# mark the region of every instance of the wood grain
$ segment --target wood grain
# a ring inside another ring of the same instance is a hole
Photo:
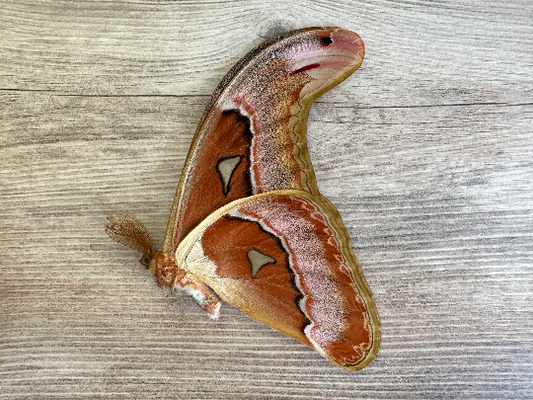
[[[0,29],[0,399],[12,399],[520,399],[533,398],[533,129],[533,16],[529,0],[493,1],[276,1],[44,1],[9,0],[1,3]],[[219,321],[211,321],[184,293],[171,296],[158,288],[132,252],[108,240],[102,228],[106,216],[114,211],[127,211],[144,220],[158,244],[162,240],[175,188],[194,130],[212,91],[228,69],[250,49],[275,32],[315,25],[337,25],[360,33],[368,51],[362,68],[313,106],[309,126],[309,145],[321,191],[339,208],[376,300],[382,323],[382,347],[376,361],[355,375],[334,367],[306,347],[246,317],[225,303]]]

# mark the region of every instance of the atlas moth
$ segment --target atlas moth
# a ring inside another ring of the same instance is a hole
[[[185,289],[212,318],[218,318],[221,298],[251,317],[309,346],[334,364],[349,370],[358,370],[369,364],[377,355],[380,339],[380,325],[372,295],[353,252],[348,234],[335,207],[319,193],[306,142],[306,132],[309,109],[318,97],[345,79],[362,64],[365,45],[356,33],[335,27],[299,29],[265,43],[249,53],[230,70],[215,91],[199,124],[187,157],[172,207],[162,250],[153,251],[151,238],[142,223],[125,214],[112,214],[105,229],[111,238],[142,253],[141,263],[149,268],[160,287]]]

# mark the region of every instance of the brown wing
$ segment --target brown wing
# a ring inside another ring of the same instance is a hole
[[[220,207],[236,199],[268,191],[282,189],[296,189],[318,194],[314,175],[306,144],[306,128],[309,109],[316,98],[343,80],[359,67],[364,55],[364,45],[357,34],[337,28],[313,28],[294,32],[275,42],[261,47],[248,55],[232,69],[217,89],[199,125],[188,156],[177,191],[167,229],[163,251],[167,254],[173,254],[182,238],[211,213]]]
[[[328,201],[301,191],[281,190],[253,196],[236,201],[216,211],[186,237],[176,252],[176,263],[213,289],[219,296],[250,316],[310,346],[336,365],[353,370],[361,369],[373,360],[379,348],[379,322],[373,299],[351,247],[349,238],[338,213]]]

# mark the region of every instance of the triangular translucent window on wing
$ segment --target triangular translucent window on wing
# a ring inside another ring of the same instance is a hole
[[[216,168],[220,178],[222,182],[223,191],[224,195],[228,194],[230,189],[230,182],[233,174],[235,170],[241,161],[242,157],[240,156],[234,156],[236,157],[226,158],[218,161]]]
[[[252,274],[252,278],[255,278],[259,270],[266,265],[276,263],[275,259],[256,250],[252,248],[252,249],[248,251],[247,256],[251,266]]]

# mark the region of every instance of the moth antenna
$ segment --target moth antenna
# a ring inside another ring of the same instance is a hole
[[[108,221],[105,226],[105,231],[109,236],[113,240],[137,251],[142,254],[140,261],[142,265],[148,268],[154,252],[153,249],[153,242],[147,229],[141,221],[129,215],[120,213],[115,213],[107,217]]]

